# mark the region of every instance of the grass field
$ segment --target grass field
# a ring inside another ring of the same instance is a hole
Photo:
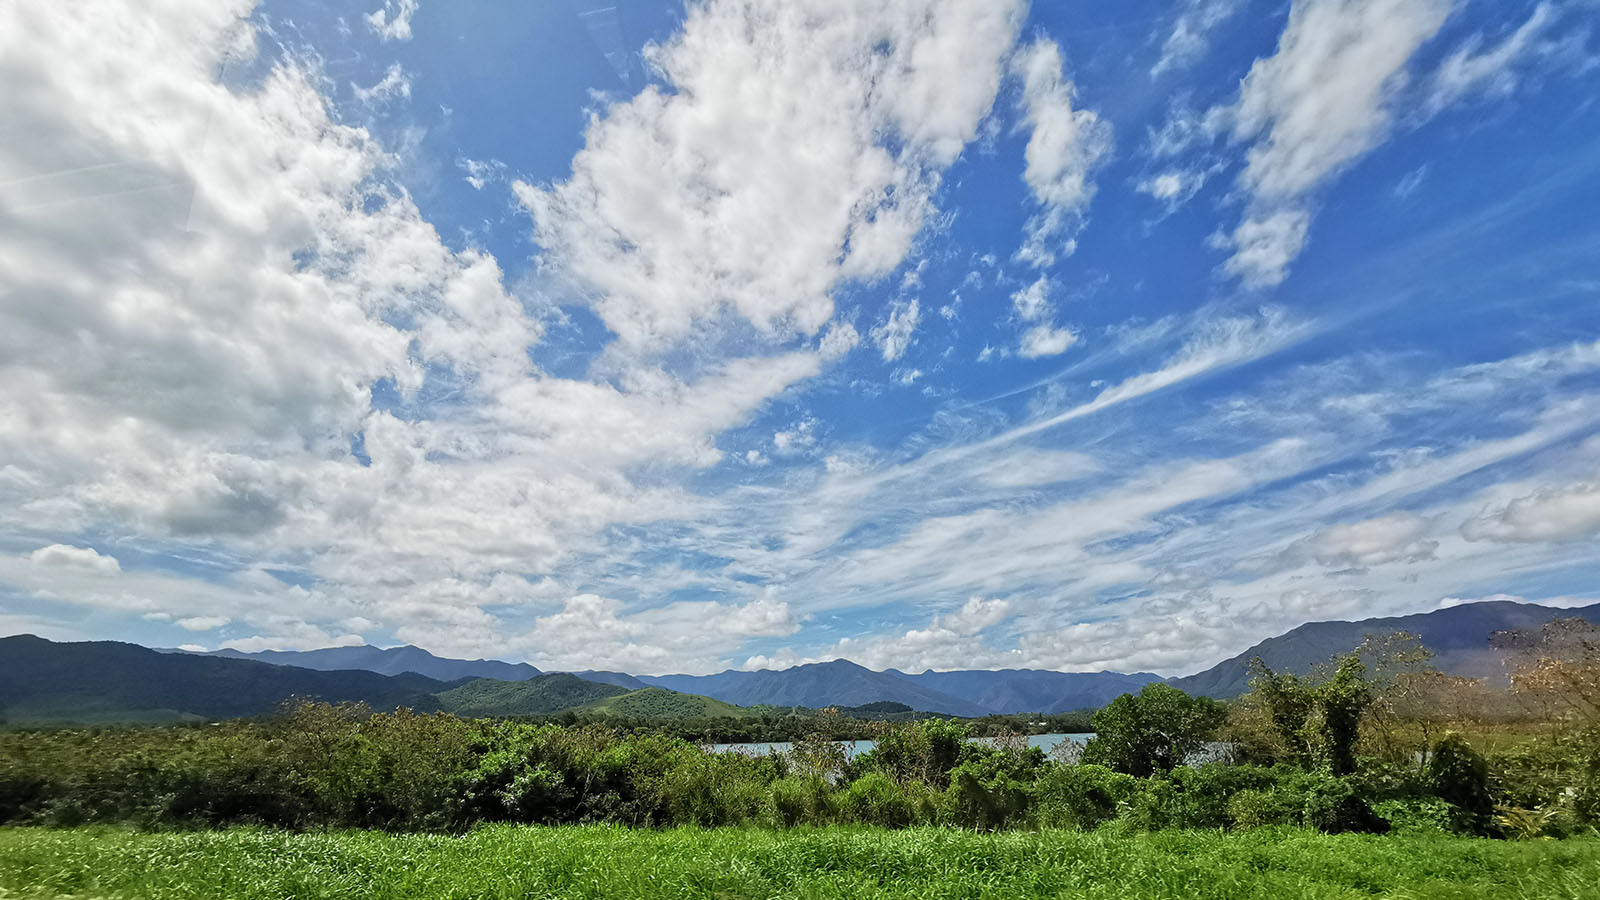
[[[1061,832],[981,834],[941,829],[705,830],[633,831],[612,827],[501,827],[455,837],[353,832],[299,834],[247,830],[153,834],[118,830],[0,829],[0,898],[428,898],[650,898],[1097,898],[1199,900],[1206,898],[1600,898],[1600,840],[1512,842],[1460,838],[1331,836],[1286,828],[1239,833],[1177,832],[1134,834]]]

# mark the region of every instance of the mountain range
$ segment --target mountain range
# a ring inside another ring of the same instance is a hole
[[[408,645],[394,648],[379,648],[371,646],[336,647],[304,651],[265,650],[250,652],[228,649],[208,651],[205,655],[251,660],[323,671],[342,670],[363,670],[392,675],[409,672],[442,681],[451,681],[463,678],[490,678],[506,681],[522,681],[541,674],[539,669],[526,663],[513,663],[487,659],[464,660],[442,658],[417,647]]]
[[[1098,708],[1120,695],[1161,679],[1151,673],[1065,673],[1043,670],[875,671],[844,659],[795,666],[786,670],[726,671],[711,675],[634,675],[609,671],[545,673],[526,663],[441,658],[417,647],[346,647],[307,651],[158,651],[119,642],[56,643],[30,635],[0,638],[0,716],[9,721],[165,721],[261,715],[289,698],[363,702],[380,709],[444,710],[470,716],[544,715],[572,709],[632,716],[743,716],[754,706],[826,708],[890,703],[921,711],[964,717],[1031,712],[1052,713]],[[1227,699],[1248,690],[1248,662],[1258,656],[1274,670],[1301,673],[1357,646],[1366,635],[1398,631],[1415,632],[1435,654],[1434,665],[1446,673],[1503,680],[1503,668],[1489,641],[1495,631],[1534,629],[1557,617],[1578,616],[1600,624],[1600,605],[1563,609],[1506,601],[1486,601],[1401,617],[1306,623],[1193,675],[1167,680],[1187,692]]]
[[[1169,683],[1189,693],[1222,698],[1237,696],[1249,690],[1248,662],[1257,656],[1273,670],[1300,674],[1338,654],[1351,652],[1369,633],[1414,632],[1434,655],[1432,664],[1445,673],[1502,682],[1507,678],[1500,656],[1491,648],[1490,639],[1495,631],[1535,630],[1555,618],[1576,617],[1600,624],[1600,604],[1567,609],[1507,601],[1481,601],[1408,616],[1308,623],[1255,645],[1240,654],[1193,675],[1172,679]]]

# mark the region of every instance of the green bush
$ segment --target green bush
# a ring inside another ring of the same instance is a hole
[[[878,733],[874,748],[856,757],[849,769],[851,774],[858,775],[872,771],[881,772],[900,782],[917,781],[940,789],[947,785],[950,771],[960,762],[968,747],[969,725],[935,718],[923,721],[892,725]]]
[[[1375,813],[1390,823],[1394,832],[1414,834],[1447,833],[1455,830],[1455,808],[1447,802],[1434,797],[1414,797],[1410,798],[1382,800],[1371,804]]]
[[[821,778],[801,775],[787,777],[772,783],[770,790],[771,822],[782,827],[792,827],[804,824],[825,824],[833,820],[835,814],[833,788]]]
[[[1374,812],[1366,800],[1358,796],[1351,784],[1343,779],[1329,778],[1313,786],[1306,796],[1303,816],[1305,825],[1327,833],[1387,833],[1390,829],[1389,823]]]
[[[1042,827],[1067,827],[1087,830],[1095,828],[1116,818],[1120,806],[1137,788],[1138,781],[1131,776],[1113,771],[1103,766],[1087,765],[1052,765],[1043,769],[1033,783],[1035,819]]]
[[[841,817],[847,822],[893,828],[901,828],[928,821],[928,800],[925,789],[913,793],[882,772],[870,771],[858,778],[839,794],[837,804]]]
[[[1251,788],[1240,791],[1229,798],[1227,806],[1228,818],[1235,829],[1246,829],[1276,825],[1299,825],[1303,819],[1305,803],[1305,795],[1274,787],[1265,789]]]
[[[1499,830],[1494,821],[1495,805],[1490,788],[1487,762],[1457,734],[1449,733],[1436,744],[1428,760],[1426,776],[1430,792],[1453,807],[1452,828],[1463,833],[1486,835],[1497,834]]]

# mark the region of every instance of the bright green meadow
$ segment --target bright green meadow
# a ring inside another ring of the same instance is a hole
[[[1239,833],[1186,831],[1125,833],[1114,830],[980,833],[945,828],[709,829],[632,830],[613,826],[493,826],[454,836],[348,831],[299,833],[255,829],[154,833],[115,829],[0,829],[0,898],[296,898],[424,898],[428,900],[512,898],[719,898],[1092,898],[1200,900],[1207,898],[1600,898],[1600,839],[1509,842],[1439,835],[1328,835],[1297,828],[1265,828]]]

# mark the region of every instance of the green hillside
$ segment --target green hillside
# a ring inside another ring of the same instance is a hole
[[[576,711],[637,718],[652,718],[675,719],[706,717],[723,717],[740,718],[754,715],[756,711],[703,696],[678,692],[656,687],[651,687],[627,692],[585,704]]]
[[[510,682],[491,679],[478,679],[438,694],[437,699],[444,710],[465,717],[491,717],[547,715],[626,693],[626,689],[613,685],[588,681],[567,673],[554,673],[537,676],[524,681]]]
[[[154,723],[200,719],[212,720],[269,714],[290,698],[331,702],[363,702],[380,711],[403,706],[424,713],[438,708],[432,695],[446,684],[412,673],[390,676],[367,671],[318,671],[245,660],[156,651],[120,642],[53,642],[30,634],[0,638],[0,718],[12,723],[76,722],[83,725],[122,722]]]

